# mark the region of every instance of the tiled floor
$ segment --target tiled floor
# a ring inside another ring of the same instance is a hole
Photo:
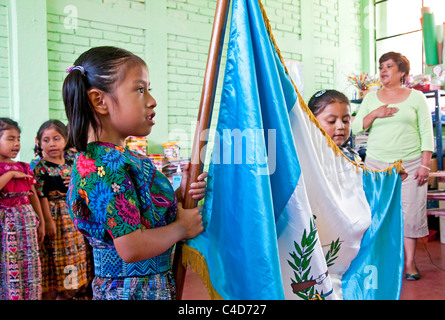
[[[445,300],[445,244],[441,244],[438,238],[427,242],[426,238],[418,239],[416,259],[417,265],[421,274],[421,279],[417,281],[407,281],[404,279],[402,285],[401,300]],[[188,269],[187,271],[183,295],[183,300],[209,300],[209,295],[199,276]]]
[[[406,281],[404,278],[402,285],[401,300],[445,300],[445,244],[441,244],[439,240],[437,239],[427,242],[425,238],[423,239],[419,239],[417,245],[416,262],[421,275],[421,279],[414,281]]]

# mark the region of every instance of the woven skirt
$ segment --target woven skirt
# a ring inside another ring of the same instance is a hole
[[[41,265],[39,257],[37,230],[39,223],[37,215],[30,204],[20,206],[0,209],[1,252],[0,253],[0,300],[37,300],[41,299]]]
[[[50,212],[56,226],[56,235],[52,238],[45,236],[44,242],[40,246],[40,256],[42,267],[42,289],[43,293],[51,291],[61,292],[67,290],[76,290],[87,284],[87,254],[85,240],[84,236],[76,229],[70,216],[65,197],[54,200],[49,200]]]
[[[95,277],[92,283],[93,295],[94,300],[176,300],[176,289],[173,274],[171,270],[168,271],[147,276],[139,277],[115,278]]]

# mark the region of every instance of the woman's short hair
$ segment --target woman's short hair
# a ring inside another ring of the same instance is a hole
[[[405,72],[405,77],[409,76],[410,70],[410,64],[409,60],[405,56],[400,53],[391,51],[386,53],[381,56],[379,60],[379,64],[381,64],[391,59],[396,63],[400,72]]]

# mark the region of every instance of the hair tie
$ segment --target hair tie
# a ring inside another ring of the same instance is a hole
[[[327,91],[326,90],[322,90],[320,91],[314,95],[316,96],[314,97],[318,98],[325,94]]]
[[[85,70],[83,66],[76,66],[74,65],[70,67],[66,70],[66,74],[67,72],[68,74],[74,70],[79,70],[84,77],[85,75]]]

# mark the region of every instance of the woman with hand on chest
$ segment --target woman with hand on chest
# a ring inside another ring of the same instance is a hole
[[[410,64],[407,58],[399,53],[393,52],[388,52],[379,59],[380,79],[383,87],[377,92],[371,92],[366,95],[352,124],[352,130],[355,135],[368,130],[368,137],[365,166],[372,169],[380,170],[386,168],[401,158],[408,176],[402,183],[402,204],[404,215],[404,227],[405,275],[407,280],[419,280],[420,274],[415,262],[415,255],[417,238],[423,237],[429,234],[427,222],[426,208],[427,184],[431,161],[432,153],[434,149],[433,130],[431,115],[426,99],[422,92],[404,87],[405,81],[409,74]]]

